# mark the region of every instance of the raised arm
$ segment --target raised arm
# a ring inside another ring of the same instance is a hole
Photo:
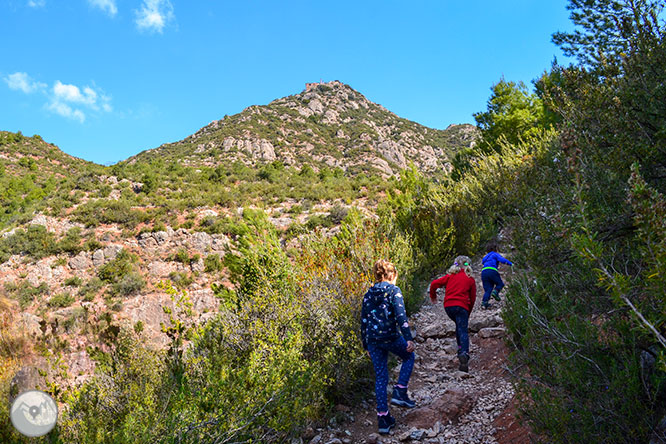
[[[511,266],[513,265],[513,263],[502,256],[501,254],[497,253],[496,252],[496,257],[498,261],[499,262],[504,263]]]
[[[442,287],[445,287],[448,281],[450,275],[446,275],[438,279],[432,281],[430,285],[430,289],[429,294],[430,294],[430,298],[433,303],[436,302],[437,297],[436,290]]]

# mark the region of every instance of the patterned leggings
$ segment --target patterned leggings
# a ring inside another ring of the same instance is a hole
[[[406,351],[407,344],[404,338],[402,336],[390,343],[369,343],[368,348],[375,372],[375,389],[377,404],[377,412],[384,412],[388,411],[387,395],[388,376],[388,352],[391,352],[399,357],[403,361],[397,383],[402,386],[407,387],[413,369],[415,357],[414,353]]]

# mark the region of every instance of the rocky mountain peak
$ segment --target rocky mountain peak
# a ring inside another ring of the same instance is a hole
[[[307,164],[315,169],[328,168],[340,168],[351,174],[378,172],[384,175],[393,175],[413,162],[418,169],[431,173],[446,173],[451,167],[449,160],[457,150],[472,145],[478,131],[471,125],[454,125],[444,130],[433,129],[399,117],[382,106],[371,101],[348,85],[336,80],[331,82],[307,83],[300,93],[274,100],[267,105],[253,105],[235,115],[216,120],[181,141],[143,152],[128,161],[132,163],[151,160],[157,158],[176,160],[186,165],[213,166],[238,161],[248,164],[276,161],[299,168]]]

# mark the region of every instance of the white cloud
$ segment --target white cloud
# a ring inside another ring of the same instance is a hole
[[[92,86],[86,86],[82,88],[72,84],[65,84],[57,80],[52,88],[52,92],[47,109],[57,114],[84,123],[86,116],[84,112],[85,109],[97,112],[111,112],[112,108],[110,104],[111,98],[100,91],[96,91]]]
[[[75,120],[77,120],[82,124],[85,120],[85,114],[81,110],[72,108],[72,107],[65,103],[60,102],[52,102],[47,105],[46,104],[46,108],[55,113],[61,116]]]
[[[162,33],[165,26],[175,18],[173,11],[173,7],[169,0],[144,0],[140,10],[136,10],[136,23],[139,30],[144,30]]]
[[[48,101],[43,107],[47,110],[61,116],[83,123],[86,119],[86,113],[93,113],[97,115],[112,112],[111,97],[94,84],[81,87],[73,84],[66,84],[58,80],[54,83],[52,88],[47,88],[46,84],[34,80],[25,72],[16,72],[3,78],[10,89],[29,94],[37,91],[46,96]]]
[[[112,17],[116,15],[118,11],[117,12],[116,0],[88,0],[88,3],[92,6],[96,7],[106,12],[110,16]]]
[[[34,8],[40,8],[45,6],[46,2],[46,0],[29,0],[27,3],[28,6]]]
[[[8,85],[10,89],[15,90],[19,90],[27,94],[31,93],[38,90],[42,90],[46,88],[46,84],[39,82],[33,81],[27,73],[21,72],[16,72],[5,77],[4,80]]]
[[[92,106],[96,106],[97,97],[97,93],[91,88],[87,86],[84,88],[82,93],[80,88],[74,85],[64,84],[57,80],[53,88],[53,93],[55,98],[60,101],[65,101]]]

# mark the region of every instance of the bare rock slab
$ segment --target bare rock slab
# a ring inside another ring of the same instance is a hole
[[[441,395],[433,401],[430,405],[414,409],[405,416],[405,422],[416,428],[423,429],[429,429],[434,427],[437,422],[445,424],[449,422],[455,422],[463,415],[471,411],[473,404],[473,400],[461,388],[453,387],[448,389]]]

